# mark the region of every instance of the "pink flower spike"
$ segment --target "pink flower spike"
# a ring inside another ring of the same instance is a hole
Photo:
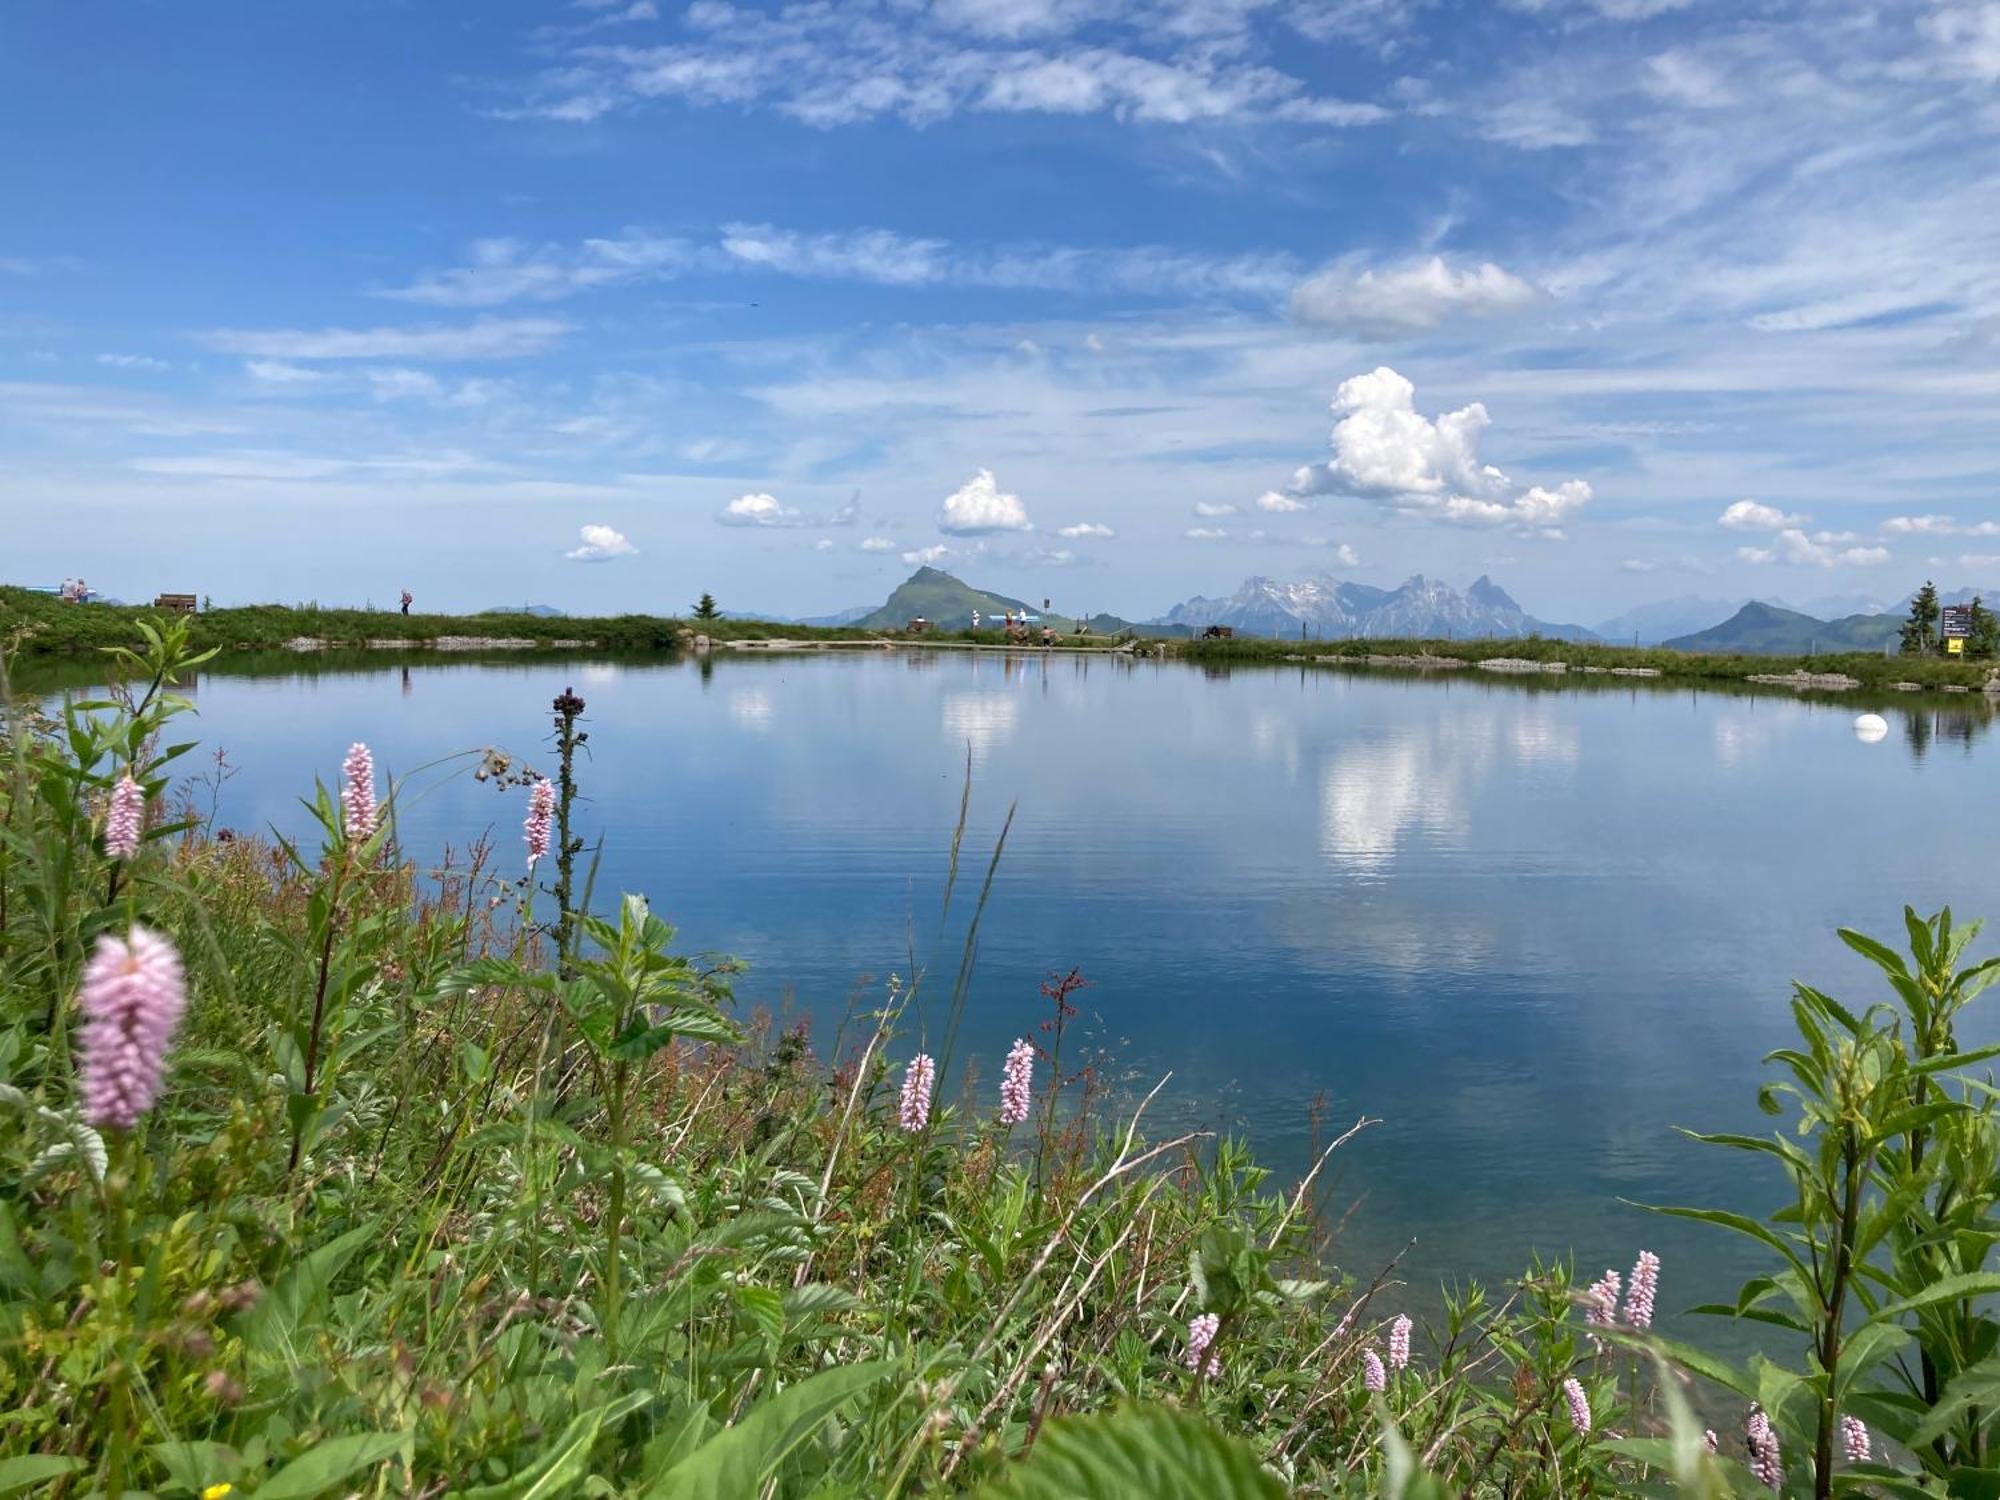
[[[1210,1350],[1219,1328],[1219,1316],[1213,1313],[1202,1313],[1193,1318],[1189,1325],[1186,1350],[1182,1361],[1190,1371],[1202,1370],[1209,1379],[1221,1375],[1219,1354],[1211,1354]]]
[[[899,1102],[899,1122],[902,1129],[909,1132],[921,1131],[929,1122],[935,1075],[935,1062],[929,1055],[920,1053],[911,1059],[906,1069]]]
[[[1657,1255],[1649,1251],[1641,1251],[1633,1268],[1625,1303],[1625,1320],[1632,1328],[1643,1331],[1649,1329],[1653,1318],[1661,1263]]]
[[[120,777],[112,792],[106,819],[104,845],[106,854],[113,859],[128,860],[136,854],[140,846],[143,829],[146,797],[142,788],[129,773]]]
[[[1717,1454],[1719,1450],[1719,1440],[1713,1429],[1705,1429],[1703,1436],[1705,1450],[1710,1454]]]
[[[1381,1392],[1386,1390],[1387,1382],[1387,1372],[1380,1356],[1371,1348],[1363,1352],[1364,1387],[1369,1392]]]
[[[366,744],[357,742],[350,747],[342,766],[343,787],[341,797],[344,812],[343,825],[348,841],[356,843],[363,842],[374,834],[379,820],[372,754]]]
[[[101,935],[83,976],[77,1000],[85,1022],[81,1030],[79,1070],[84,1116],[91,1125],[129,1130],[154,1106],[161,1092],[166,1055],[186,1005],[183,967],[178,953],[168,938],[135,925],[124,942],[109,934]]]
[[[546,857],[549,851],[555,797],[553,785],[545,778],[537,778],[530,794],[529,809],[523,828],[528,854],[527,864],[530,872],[539,859]]]
[[[1000,1124],[1011,1127],[1025,1122],[1030,1111],[1032,1074],[1035,1053],[1032,1044],[1025,1039],[1017,1039],[1010,1048],[1002,1067]]]
[[[1391,1323],[1388,1350],[1388,1364],[1391,1369],[1400,1371],[1409,1364],[1412,1321],[1407,1315],[1400,1315]]]
[[[1573,1377],[1564,1380],[1562,1388],[1568,1404],[1570,1419],[1574,1430],[1580,1435],[1589,1435],[1592,1425],[1592,1415],[1586,1392],[1579,1381]]]
[[[1755,1478],[1773,1492],[1781,1489],[1783,1474],[1779,1440],[1762,1408],[1753,1407],[1745,1425],[1745,1436],[1749,1454],[1749,1466]]]
[[[1850,1463],[1864,1463],[1870,1461],[1872,1450],[1870,1434],[1865,1424],[1851,1415],[1844,1415],[1839,1419],[1845,1456]]]
[[[1586,1290],[1584,1306],[1586,1320],[1591,1326],[1609,1328],[1615,1321],[1621,1286],[1620,1275],[1614,1270],[1608,1270]]]

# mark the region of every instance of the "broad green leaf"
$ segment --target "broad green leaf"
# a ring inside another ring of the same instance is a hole
[[[693,1454],[656,1479],[643,1494],[662,1500],[737,1500],[757,1494],[767,1478],[841,1406],[876,1385],[895,1368],[890,1361],[875,1361],[825,1370],[757,1404],[741,1421],[701,1445]]]
[[[287,1352],[300,1323],[307,1314],[324,1300],[332,1283],[346,1264],[363,1246],[378,1237],[379,1231],[373,1225],[354,1229],[317,1248],[291,1265],[246,1317],[244,1331],[248,1343],[267,1352]]]
[[[197,1492],[213,1484],[235,1480],[243,1467],[243,1461],[235,1449],[226,1444],[208,1441],[182,1440],[160,1442],[150,1445],[146,1451],[167,1471],[173,1484]]]
[[[85,1467],[80,1458],[56,1455],[24,1455],[0,1460],[0,1495],[15,1494]]]
[[[255,1493],[259,1500],[305,1500],[321,1494],[360,1470],[383,1462],[400,1452],[408,1438],[401,1432],[346,1434],[323,1440],[257,1486]]]
[[[1245,1441],[1220,1431],[1199,1417],[1162,1404],[1132,1405],[1113,1413],[1059,1418],[1047,1424],[1033,1450],[977,1493],[979,1500],[1179,1500],[1283,1500],[1286,1487],[1263,1467],[1255,1450]]]
[[[572,1420],[550,1448],[525,1469],[503,1482],[459,1493],[455,1500],[549,1500],[572,1492],[587,1471],[591,1452],[603,1428],[617,1423],[653,1399],[651,1391],[632,1392],[602,1404]]]
[[[1908,1435],[1907,1441],[1910,1446],[1923,1446],[1942,1434],[1970,1407],[1991,1408],[2000,1403],[2000,1354],[1978,1362],[1962,1371],[1947,1384],[1934,1407],[1918,1421]]]
[[[1885,1305],[1873,1314],[1869,1321],[1885,1321],[1940,1302],[1968,1299],[2000,1293],[2000,1273],[1980,1272],[1947,1277],[1902,1300]]]

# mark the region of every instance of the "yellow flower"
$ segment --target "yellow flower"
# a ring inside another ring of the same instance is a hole
[[[221,1482],[207,1487],[201,1491],[201,1500],[222,1500],[233,1492],[233,1485],[228,1482]]]

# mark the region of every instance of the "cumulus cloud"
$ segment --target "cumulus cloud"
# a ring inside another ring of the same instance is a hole
[[[565,553],[566,559],[583,562],[600,562],[623,556],[635,555],[638,550],[621,532],[606,524],[586,524],[580,528],[580,546]]]
[[[1089,522],[1080,522],[1058,528],[1057,535],[1065,539],[1112,538],[1116,534],[1111,527],[1099,523]]]
[[[897,545],[890,537],[870,536],[857,544],[858,550],[871,553],[884,553],[896,550]]]
[[[1777,508],[1749,499],[1744,499],[1730,505],[1718,519],[1718,524],[1726,529],[1775,532],[1801,528],[1809,518],[1802,515],[1788,514]]]
[[[1457,320],[1486,318],[1520,312],[1544,300],[1545,293],[1531,283],[1491,262],[1456,271],[1440,256],[1405,266],[1378,270],[1332,269],[1300,283],[1290,295],[1292,317],[1304,324],[1367,337],[1383,337],[1429,330]]]
[[[1198,541],[1217,541],[1227,539],[1229,534],[1226,529],[1205,527],[1191,527],[1182,533],[1186,539]]]
[[[1239,513],[1240,507],[1233,503],[1207,502],[1196,502],[1193,507],[1194,514],[1206,518],[1233,516]]]
[[[375,359],[446,361],[519,358],[545,352],[569,331],[569,324],[549,318],[481,318],[469,324],[453,325],[432,324],[401,328],[296,330],[292,329],[217,329],[202,336],[206,345],[219,352],[280,361]]]
[[[940,543],[929,546],[905,551],[901,554],[901,559],[904,563],[915,566],[934,566],[954,555],[953,549],[947,544]]]
[[[1305,511],[1310,507],[1304,502],[1276,491],[1265,491],[1255,502],[1258,509],[1271,513],[1295,513]]]
[[[716,517],[718,524],[745,527],[791,527],[805,524],[805,517],[799,512],[780,503],[776,497],[766,493],[749,493],[730,500]]]
[[[1871,566],[1886,563],[1891,555],[1886,547],[1850,545],[1858,540],[1853,533],[1824,531],[1810,534],[1797,527],[1787,527],[1777,532],[1767,547],[1746,546],[1738,548],[1737,557],[1749,563],[1826,567],[1841,565]]]
[[[983,467],[964,485],[945,499],[938,518],[938,528],[947,534],[964,536],[989,534],[997,532],[1032,530],[1032,525],[1020,497],[999,490],[993,472]]]
[[[1430,419],[1415,410],[1415,388],[1408,379],[1387,366],[1342,382],[1330,407],[1338,419],[1332,433],[1333,460],[1298,470],[1290,487],[1293,494],[1336,493],[1371,499],[1398,513],[1456,525],[1509,529],[1522,535],[1561,541],[1565,523],[1593,498],[1591,487],[1582,480],[1568,480],[1554,487],[1518,485],[1498,468],[1480,461],[1480,434],[1492,420],[1480,402]]]
[[[1960,523],[1950,515],[1928,514],[1915,516],[1894,516],[1883,522],[1881,529],[1889,535],[1921,535],[1987,537],[2000,536],[2000,522],[1988,521],[1973,523]]]

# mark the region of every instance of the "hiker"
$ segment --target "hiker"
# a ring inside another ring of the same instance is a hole
[[[405,589],[401,593],[401,613],[405,616],[409,615],[413,600],[413,596],[409,590]]]

